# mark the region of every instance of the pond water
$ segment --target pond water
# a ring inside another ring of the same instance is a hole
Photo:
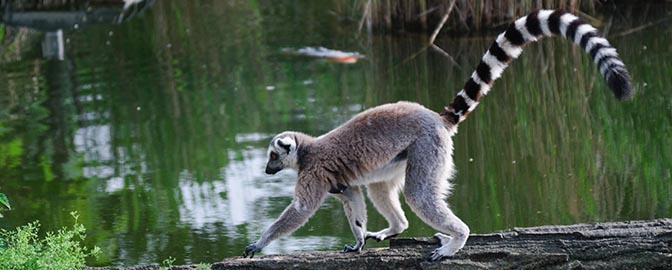
[[[103,255],[89,265],[130,265],[156,263],[172,255],[178,263],[212,262],[238,255],[278,216],[291,199],[296,173],[285,171],[271,177],[264,174],[266,147],[272,135],[285,130],[296,130],[315,135],[323,134],[361,111],[380,104],[402,100],[416,101],[438,112],[462,86],[497,33],[486,33],[468,37],[441,37],[436,43],[455,58],[455,63],[433,49],[424,48],[428,36],[405,34],[369,34],[357,32],[358,14],[351,14],[337,6],[305,1],[288,5],[272,1],[158,1],[146,14],[120,25],[99,25],[64,31],[66,54],[64,61],[44,60],[36,53],[0,65],[0,192],[7,194],[14,209],[0,219],[0,228],[9,229],[38,219],[48,231],[73,224],[69,212],[77,211],[88,232],[87,245],[101,247]],[[672,217],[672,41],[670,21],[621,36],[614,25],[609,36],[631,71],[637,93],[632,102],[619,102],[613,97],[588,56],[563,39],[549,39],[533,45],[509,68],[454,138],[457,172],[454,193],[448,200],[455,212],[477,233],[526,226]],[[290,236],[279,239],[263,250],[265,254],[315,250],[339,250],[353,240],[340,204],[330,197],[307,224]],[[287,50],[307,47],[318,46],[366,55],[354,65],[287,54]],[[431,236],[434,232],[406,208],[411,227],[402,236]],[[368,227],[373,231],[387,226],[383,218],[370,207]]]

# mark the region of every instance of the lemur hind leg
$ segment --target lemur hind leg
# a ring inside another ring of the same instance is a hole
[[[378,241],[393,237],[401,233],[408,228],[408,222],[406,218],[399,199],[399,195],[400,189],[403,184],[404,175],[400,175],[388,181],[374,183],[367,185],[367,191],[369,199],[372,201],[374,206],[378,211],[385,218],[388,223],[388,227],[376,232],[366,232],[365,237],[367,239],[372,238]]]
[[[342,202],[351,230],[355,238],[356,242],[353,246],[345,245],[343,252],[360,252],[365,243],[365,237],[367,219],[366,206],[360,187],[356,186],[351,186],[346,189],[340,194],[334,194],[335,197]]]
[[[442,245],[433,251],[430,260],[435,261],[453,255],[463,247],[469,235],[469,227],[450,210],[445,200],[446,195],[449,191],[450,187],[448,180],[452,173],[451,141],[449,136],[440,131],[436,134],[432,134],[417,140],[409,149],[404,194],[406,201],[414,212],[426,223],[435,229],[450,236],[439,234],[435,235],[441,240]]]

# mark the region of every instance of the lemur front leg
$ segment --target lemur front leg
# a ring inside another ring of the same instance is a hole
[[[303,225],[317,210],[324,200],[329,189],[327,184],[299,175],[295,189],[295,193],[292,202],[274,222],[262,235],[256,242],[247,246],[242,256],[252,258],[256,252],[258,252],[272,241],[280,237],[291,233]]]
[[[356,242],[354,246],[345,245],[343,252],[360,252],[365,243],[365,237],[367,219],[366,206],[360,187],[355,186],[353,187],[349,187],[338,194],[334,194],[336,198],[340,200],[343,204],[344,210],[348,220],[352,232],[355,238]]]
[[[369,198],[373,203],[378,212],[385,218],[388,223],[388,227],[376,232],[366,232],[365,237],[367,239],[372,238],[378,241],[381,241],[395,236],[401,233],[408,228],[408,222],[406,218],[399,199],[399,192],[403,179],[403,175],[389,181],[379,182],[370,184],[367,186],[367,190]]]

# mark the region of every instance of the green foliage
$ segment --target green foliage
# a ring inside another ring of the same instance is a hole
[[[85,230],[84,226],[78,223],[78,216],[75,211],[71,213],[75,221],[72,228],[63,228],[55,232],[47,232],[44,239],[39,239],[38,235],[40,224],[36,221],[20,227],[12,231],[8,231],[4,230],[0,231],[0,269],[29,270],[59,270],[80,269],[85,266],[85,258],[92,255],[97,256],[100,252],[99,248],[95,247],[90,250],[80,245],[80,241],[84,240],[85,236]]]
[[[168,270],[172,269],[173,263],[174,263],[176,259],[172,257],[168,257],[167,259],[163,260],[163,262],[162,262],[164,266],[159,268],[159,270]]]
[[[204,263],[201,263],[197,265],[196,266],[195,270],[210,270],[211,268],[212,267],[208,264]]]
[[[10,207],[9,201],[7,197],[4,193],[0,193],[0,211],[4,210],[3,207],[3,206],[7,208],[9,210],[11,210],[11,205]],[[2,216],[4,215],[0,214],[0,218],[4,217]]]
[[[0,205],[4,206],[9,210],[11,210],[11,205],[10,207],[9,201],[7,197],[4,193],[0,193]]]
[[[163,266],[158,269],[160,270],[171,270],[176,259],[172,257],[168,257],[168,258],[162,261]],[[198,265],[197,263],[195,270],[210,270],[211,268],[210,264],[203,263],[199,263]]]

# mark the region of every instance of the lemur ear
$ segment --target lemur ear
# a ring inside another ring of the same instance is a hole
[[[295,143],[293,139],[289,137],[285,137],[285,138],[278,139],[276,142],[278,146],[284,149],[289,153],[291,149],[291,147],[295,145]]]

